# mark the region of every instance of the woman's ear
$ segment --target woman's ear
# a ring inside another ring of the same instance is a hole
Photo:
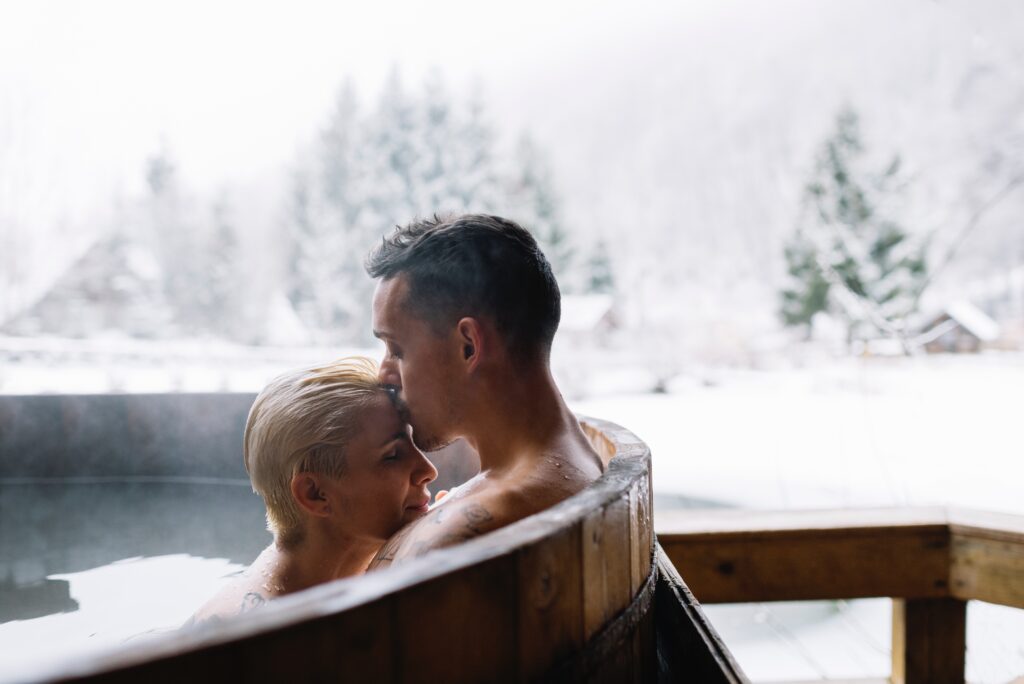
[[[293,497],[301,508],[312,516],[325,517],[331,513],[330,503],[324,491],[320,485],[319,477],[313,473],[304,472],[294,474],[290,483],[291,492]]]
[[[471,372],[478,366],[486,349],[484,332],[479,320],[471,317],[466,317],[459,320],[457,326],[458,340],[461,347],[461,358],[467,370]]]

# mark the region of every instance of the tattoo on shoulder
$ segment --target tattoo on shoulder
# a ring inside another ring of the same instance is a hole
[[[431,522],[436,525],[440,525],[448,517],[446,512],[448,512],[446,508],[438,508],[434,513],[431,519]]]
[[[484,507],[478,503],[471,503],[464,508],[462,512],[467,521],[466,527],[473,532],[477,534],[481,534],[485,531],[484,526],[493,520],[492,514]]]
[[[241,614],[263,605],[267,602],[264,596],[256,592],[249,592],[244,595],[239,611]]]

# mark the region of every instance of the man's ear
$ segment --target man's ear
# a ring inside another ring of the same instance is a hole
[[[293,497],[301,508],[312,516],[325,517],[331,513],[330,503],[320,484],[318,476],[314,474],[304,472],[295,474],[291,479],[290,488]]]
[[[460,356],[468,372],[477,368],[487,350],[485,344],[485,336],[483,328],[479,320],[471,317],[466,317],[459,320],[457,326],[458,340],[461,347]]]

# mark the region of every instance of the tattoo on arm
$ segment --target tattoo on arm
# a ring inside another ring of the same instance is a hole
[[[266,598],[262,595],[256,592],[249,592],[244,595],[239,611],[239,613],[244,613],[263,605],[266,603]]]

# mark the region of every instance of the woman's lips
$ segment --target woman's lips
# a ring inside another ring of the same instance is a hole
[[[420,504],[411,505],[406,507],[406,510],[416,513],[424,513],[428,512],[429,508],[429,497]]]

